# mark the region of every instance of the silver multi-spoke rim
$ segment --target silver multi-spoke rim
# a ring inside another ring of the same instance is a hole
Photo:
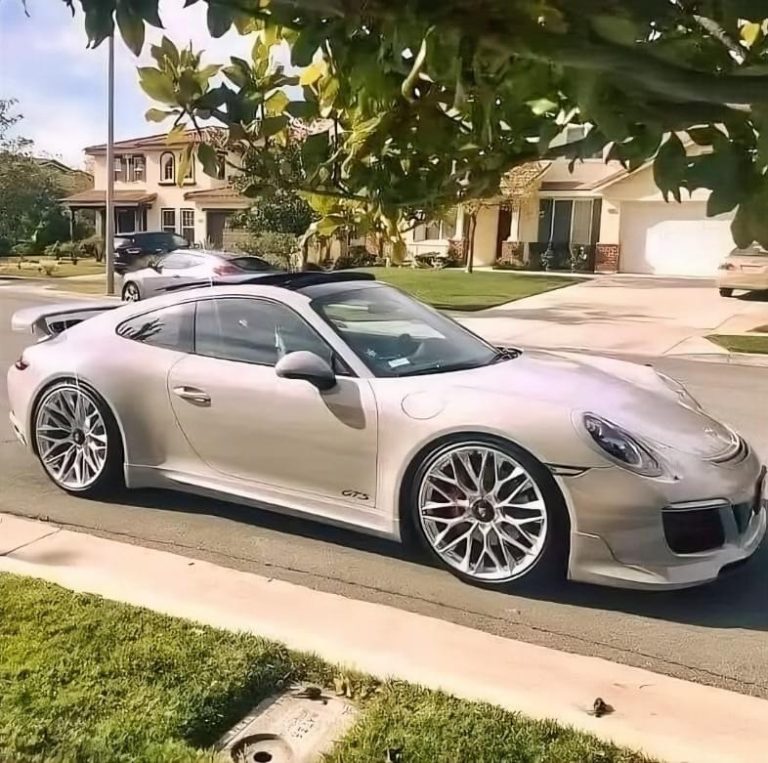
[[[545,501],[535,480],[519,462],[503,451],[483,444],[462,444],[442,453],[429,465],[419,487],[418,506],[420,522],[427,539],[438,556],[449,566],[470,577],[482,581],[501,582],[518,578],[527,572],[541,556],[548,530],[548,521]]]
[[[57,387],[42,400],[37,413],[35,430],[38,452],[43,466],[58,485],[73,490],[86,489],[96,481],[104,469],[107,458],[107,434],[105,422],[95,402],[87,392],[75,386]]]
[[[139,301],[139,294],[138,289],[132,282],[126,285],[124,292],[124,301],[131,302]]]

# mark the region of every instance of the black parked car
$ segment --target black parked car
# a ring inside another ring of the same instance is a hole
[[[145,267],[149,264],[153,256],[170,252],[182,248],[189,248],[189,243],[181,236],[174,233],[159,231],[139,231],[141,232],[122,233],[115,236],[114,241],[115,263],[115,271],[119,274]]]

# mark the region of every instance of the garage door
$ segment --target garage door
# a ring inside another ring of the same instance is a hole
[[[706,218],[706,204],[702,202],[667,203],[661,202],[622,202],[621,207],[621,245],[620,272],[669,275],[713,276],[718,266],[734,246],[730,230],[731,214],[712,218]]]

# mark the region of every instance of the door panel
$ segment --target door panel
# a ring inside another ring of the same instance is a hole
[[[169,373],[168,386],[172,404],[178,422],[191,445],[201,458],[216,470],[229,475],[281,489],[299,490],[359,506],[372,507],[375,501],[377,442],[377,416],[374,396],[367,381],[339,376],[337,387],[323,394],[307,382],[277,378],[273,367],[195,355],[182,359]],[[343,497],[345,492],[355,491],[361,495],[353,499]]]

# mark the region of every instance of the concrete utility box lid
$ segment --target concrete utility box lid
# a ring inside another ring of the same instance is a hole
[[[286,691],[266,699],[222,737],[217,747],[237,763],[315,763],[321,759],[323,753],[328,752],[336,739],[344,735],[356,720],[357,710],[349,701],[318,690],[314,688],[294,687]]]

